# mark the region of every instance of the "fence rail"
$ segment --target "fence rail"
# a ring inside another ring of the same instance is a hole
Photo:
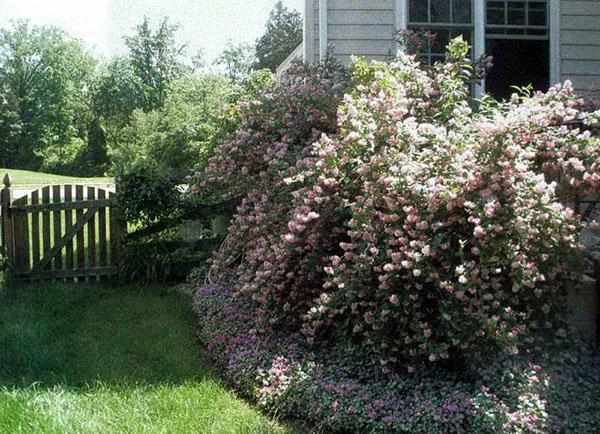
[[[116,275],[119,271],[119,247],[125,232],[126,224],[115,202],[115,193],[96,187],[80,185],[61,185],[45,186],[13,201],[10,177],[6,175],[3,182],[4,186],[1,194],[0,215],[2,242],[2,251],[7,260],[8,271],[15,279],[35,281],[42,280],[98,280],[103,277]]]

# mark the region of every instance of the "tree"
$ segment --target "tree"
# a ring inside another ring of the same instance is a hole
[[[125,42],[129,50],[128,60],[135,76],[137,78],[143,100],[143,109],[147,111],[163,107],[165,101],[169,85],[177,78],[181,76],[184,69],[181,59],[185,46],[181,46],[176,43],[175,36],[178,26],[170,25],[167,19],[163,19],[156,32],[152,32],[148,18],[144,18],[143,22],[136,27],[136,34],[125,38]]]
[[[235,82],[240,82],[247,77],[250,72],[251,72],[254,61],[254,54],[251,46],[245,44],[233,45],[230,41],[226,48],[214,62],[216,65],[220,65],[224,67],[226,75]]]
[[[266,26],[266,30],[263,36],[257,40],[256,47],[256,60],[253,66],[257,69],[267,68],[273,72],[275,72],[277,68],[301,43],[303,38],[302,19],[301,14],[294,10],[290,10],[284,6],[282,2],[278,1],[271,13]]]
[[[146,112],[139,110],[135,111],[128,126],[124,128],[122,138],[119,144],[111,149],[111,156],[117,172],[126,172],[128,167],[132,167],[141,160],[151,161],[163,173],[171,173],[183,176],[190,174],[194,168],[206,159],[206,153],[212,149],[213,141],[228,124],[227,115],[230,108],[239,99],[242,89],[227,78],[220,75],[204,75],[196,74],[183,77],[174,82],[162,109]]]
[[[85,141],[89,111],[89,86],[95,65],[94,60],[87,54],[79,41],[71,38],[63,31],[54,27],[31,26],[28,22],[23,21],[15,24],[12,28],[0,29],[0,146],[0,165],[7,167],[17,167],[39,169],[47,158],[67,164],[76,157]]]
[[[134,115],[140,117],[142,113],[153,113],[164,108],[174,82],[184,77],[188,71],[182,61],[182,54],[185,47],[177,44],[175,36],[178,27],[170,25],[165,18],[154,32],[151,28],[149,21],[146,17],[143,22],[137,26],[135,34],[124,38],[129,52],[122,57],[115,58],[98,72],[93,88],[93,111],[95,119],[91,125],[88,160],[108,168],[109,162],[108,155],[119,155],[120,160],[128,157],[133,161],[135,155],[127,155],[122,152],[131,136],[127,129],[134,120]]]

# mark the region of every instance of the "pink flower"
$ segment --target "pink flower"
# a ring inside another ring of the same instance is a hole
[[[484,237],[485,235],[485,230],[480,226],[476,226],[473,232],[473,233],[475,237],[480,239]]]

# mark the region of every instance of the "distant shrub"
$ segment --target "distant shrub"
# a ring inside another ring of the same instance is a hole
[[[248,99],[253,99],[260,92],[268,88],[273,83],[273,75],[263,71],[251,74],[240,84],[235,83],[223,76],[197,74],[181,77],[170,86],[169,92],[163,108],[150,111],[137,110],[133,112],[130,125],[123,129],[119,143],[110,149],[115,171],[128,171],[130,167],[144,160],[152,161],[164,173],[172,173],[181,178],[204,166],[218,143],[237,129],[239,122],[239,105]]]
[[[177,176],[163,173],[155,162],[146,160],[141,160],[131,166],[125,171],[118,173],[115,178],[118,193],[117,197],[120,207],[128,222],[136,226],[143,227],[172,216],[178,213],[182,194],[176,187],[181,181]]]
[[[300,65],[279,88],[248,105],[237,140],[219,147],[193,192],[216,185],[212,193],[238,195],[243,199],[230,228],[228,241],[215,258],[213,271],[226,279],[229,265],[236,263],[234,284],[238,295],[254,302],[266,324],[300,330],[315,339],[347,342],[349,352],[370,354],[369,360],[387,370],[399,363],[413,371],[418,365],[481,359],[487,351],[500,348],[511,355],[526,347],[535,350],[538,336],[564,337],[564,290],[571,278],[581,270],[579,235],[581,226],[572,208],[575,197],[593,192],[600,184],[600,142],[589,133],[564,126],[575,121],[590,123],[593,117],[580,111],[570,84],[555,87],[544,93],[515,95],[508,103],[484,100],[475,111],[470,105],[468,84],[476,70],[467,57],[468,45],[457,39],[449,46],[448,61],[423,70],[411,56],[400,56],[393,64],[355,62],[351,91],[343,75]]]
[[[163,174],[155,163],[141,160],[129,168],[128,172],[118,174],[116,178],[117,190],[117,200],[129,224],[130,231],[125,238],[121,263],[121,274],[126,280],[134,282],[164,282],[173,283],[185,281],[188,273],[200,263],[205,262],[222,239],[215,237],[210,228],[210,215],[196,212],[192,204],[181,190],[183,181],[176,176]],[[181,233],[181,224],[190,219],[198,220],[197,234],[194,239],[185,239]]]

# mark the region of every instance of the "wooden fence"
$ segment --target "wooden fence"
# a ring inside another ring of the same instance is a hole
[[[127,226],[115,205],[114,193],[97,187],[80,185],[56,185],[43,187],[13,201],[10,177],[6,174],[1,195],[0,217],[2,240],[2,252],[7,261],[8,271],[11,277],[19,280],[36,281],[56,280],[71,281],[83,281],[98,280],[103,277],[117,275],[119,271],[119,248]]]

